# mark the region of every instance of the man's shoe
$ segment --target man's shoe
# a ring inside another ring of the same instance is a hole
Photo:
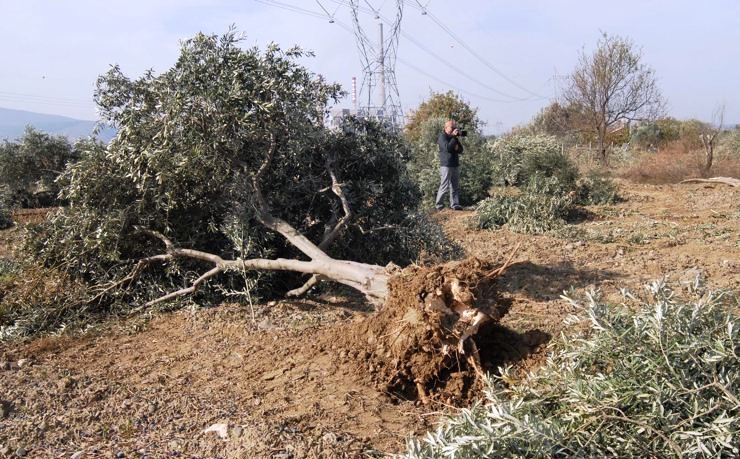
[[[462,206],[458,205],[457,206],[453,206],[452,209],[458,211],[464,210]]]

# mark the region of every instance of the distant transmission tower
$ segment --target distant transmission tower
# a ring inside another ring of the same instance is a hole
[[[389,24],[389,30],[384,30],[384,22],[379,10],[372,6],[368,0],[363,1],[369,7],[378,23],[377,40],[371,40],[361,24],[359,11],[365,9],[359,5],[361,0],[349,0],[352,12],[356,41],[363,67],[363,78],[360,89],[358,115],[377,119],[385,124],[395,128],[401,127],[403,123],[403,115],[395,72],[395,65],[400,31],[404,0],[396,0],[396,13],[393,22]]]

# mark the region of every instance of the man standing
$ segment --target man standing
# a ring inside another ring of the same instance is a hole
[[[438,137],[440,168],[440,177],[441,181],[436,198],[435,206],[440,211],[444,206],[445,195],[449,189],[450,197],[450,205],[453,210],[463,210],[459,203],[459,156],[463,151],[463,146],[459,139],[460,132],[456,127],[456,122],[450,119],[445,122],[444,130]]]

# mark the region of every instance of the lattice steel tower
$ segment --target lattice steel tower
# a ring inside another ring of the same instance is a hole
[[[392,22],[381,16],[380,10],[375,8],[368,0],[363,1],[369,8],[378,24],[378,39],[374,41],[369,38],[360,20],[360,11],[367,10],[360,5],[360,0],[349,0],[352,12],[356,41],[363,69],[363,78],[358,96],[360,103],[358,107],[358,115],[375,118],[392,127],[399,128],[403,125],[403,115],[395,72],[395,66],[403,9],[403,0],[396,0],[395,16]],[[389,22],[389,30],[384,30],[384,22]]]

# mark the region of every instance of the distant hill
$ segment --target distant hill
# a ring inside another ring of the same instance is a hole
[[[37,130],[48,134],[66,136],[72,141],[92,135],[96,121],[82,120],[56,115],[51,115],[19,110],[0,108],[0,140],[14,141],[22,137],[27,126],[31,126]],[[108,141],[116,134],[112,128],[106,128],[97,134],[97,138],[104,142]]]

